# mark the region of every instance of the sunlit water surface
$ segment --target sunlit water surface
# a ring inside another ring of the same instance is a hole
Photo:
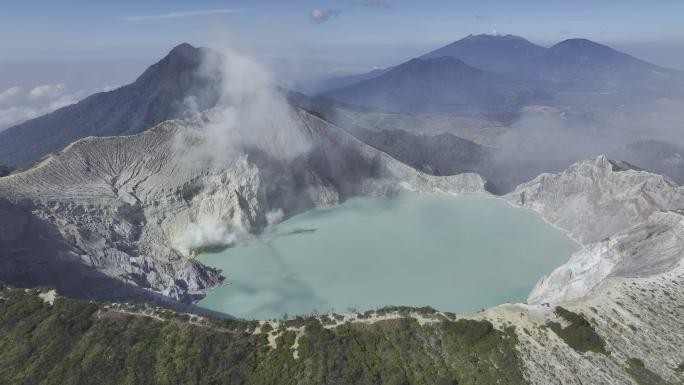
[[[314,209],[293,217],[268,230],[252,245],[227,249],[221,252],[204,254],[199,258],[205,264],[219,268],[227,278],[227,284],[211,291],[198,305],[203,308],[229,314],[236,317],[263,319],[309,313],[334,311],[339,313],[354,309],[361,311],[389,305],[430,306],[443,311],[470,313],[489,306],[512,302],[523,302],[538,279],[566,261],[580,247],[559,230],[549,225],[535,212],[513,207],[498,199],[474,196],[450,196],[423,194],[404,194],[386,198],[353,198],[336,207]]]

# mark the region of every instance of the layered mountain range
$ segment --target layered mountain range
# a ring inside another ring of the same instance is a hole
[[[493,72],[472,67],[459,59],[448,56],[442,56],[425,59],[415,59],[397,66],[377,77],[335,90],[326,92],[326,96],[345,102],[392,112],[403,112],[413,114],[453,114],[457,115],[480,114],[503,114],[515,111],[526,105],[551,103],[553,98],[544,92],[532,89]]]
[[[569,39],[547,48],[536,45],[521,37],[510,35],[471,35],[465,38],[389,69],[326,82],[325,86],[338,85],[338,88],[322,90],[326,96],[346,102],[392,111],[403,111],[411,113],[483,114],[479,104],[485,94],[491,104],[509,112],[515,112],[522,106],[534,104],[564,104],[584,106],[632,104],[652,98],[683,97],[684,73],[654,65],[601,44],[584,39]],[[454,92],[474,100],[473,104],[454,102]],[[411,110],[404,107],[411,102],[401,98],[412,91],[416,93]],[[531,99],[529,93],[519,94],[522,85],[530,92],[534,91],[537,96]],[[509,98],[504,102],[500,97],[505,91]],[[491,81],[499,85],[495,88],[491,88]],[[445,58],[458,59],[449,62]]]
[[[492,192],[507,192],[541,172],[557,172],[579,159],[604,153],[615,154],[623,160],[629,156],[615,149],[650,138],[640,134],[659,122],[645,120],[649,115],[648,102],[639,102],[632,117],[618,93],[641,100],[682,95],[681,73],[650,64],[602,45],[581,39],[567,40],[547,49],[516,36],[472,35],[420,57],[385,70],[374,71],[359,78],[346,77],[341,87],[313,98],[302,95],[289,99],[292,103],[326,119],[365,142],[422,171],[436,175],[452,175],[464,172],[476,172],[488,179]],[[220,56],[216,51],[181,44],[131,84],[112,91],[93,95],[76,104],[0,132],[0,167],[21,167],[88,135],[103,136],[136,133],[169,119],[187,116],[216,106],[221,92],[214,80],[219,77],[215,70],[202,65],[204,58]],[[564,132],[556,140],[575,135],[583,138],[581,143],[557,149],[555,158],[534,162],[547,146],[544,136],[557,135],[557,126],[594,133]],[[631,156],[630,161],[639,167],[680,179],[678,168],[652,161],[658,154],[654,147],[641,145],[639,159]],[[531,120],[535,132],[515,132]],[[542,138],[527,144],[526,135]],[[643,119],[635,129],[624,127]],[[585,107],[576,107],[571,99],[579,100]]]

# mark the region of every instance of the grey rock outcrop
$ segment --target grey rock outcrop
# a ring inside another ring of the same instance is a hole
[[[235,152],[220,162],[210,160],[198,161],[193,146],[179,146],[179,134],[189,130],[201,129],[202,120],[170,121],[137,135],[97,138],[84,138],[49,156],[26,170],[0,179],[0,208],[3,214],[0,223],[0,273],[5,272],[16,280],[18,266],[30,265],[19,275],[32,283],[41,283],[41,275],[71,276],[58,261],[66,261],[82,270],[95,272],[109,278],[105,284],[124,283],[128,290],[143,289],[147,292],[187,303],[200,296],[208,288],[219,284],[222,278],[219,272],[203,265],[191,258],[198,248],[227,245],[234,237],[246,237],[266,226],[265,214],[271,210],[283,209],[286,215],[312,207],[333,204],[355,195],[385,195],[404,190],[455,193],[474,193],[484,191],[484,182],[476,173],[447,177],[433,177],[421,173],[368,146],[334,126],[303,111],[298,111],[298,128],[313,144],[307,152],[285,163],[259,148],[245,148]],[[59,292],[78,293],[77,282],[65,278]],[[203,230],[220,235],[199,240],[185,239],[194,231],[201,239]],[[43,264],[55,270],[50,275],[42,271]],[[90,277],[89,286],[98,281]],[[50,242],[34,241],[49,238]]]
[[[603,155],[593,159],[577,162],[561,173],[555,174],[543,174],[531,181],[519,186],[504,198],[515,204],[538,211],[551,223],[569,232],[572,237],[584,244],[602,240],[618,232],[648,219],[652,213],[661,210],[672,210],[684,207],[684,190],[669,178],[636,169],[626,163],[611,161]]]
[[[684,233],[680,223],[682,217],[676,210],[684,208],[684,189],[668,178],[637,169],[627,163],[612,161],[602,155],[594,159],[577,162],[561,173],[555,174],[543,174],[532,181],[521,185],[505,198],[516,205],[533,209],[541,213],[548,222],[565,230],[582,245],[583,249],[574,254],[568,262],[558,268],[548,277],[543,277],[528,297],[528,303],[555,303],[581,297],[609,276],[646,276],[660,274],[672,269],[680,260],[684,251],[684,243],[679,239]]]
[[[504,305],[487,310],[476,317],[492,320],[501,327],[515,326],[520,345],[519,350],[531,384],[615,384],[640,383],[640,376],[646,375],[662,383],[681,383],[684,379],[681,369],[684,356],[680,348],[684,331],[681,321],[684,292],[681,280],[684,275],[684,220],[681,188],[668,178],[635,169],[628,164],[612,161],[602,156],[579,162],[559,174],[545,174],[528,183],[521,185],[506,198],[512,203],[539,211],[549,222],[568,231],[583,245],[583,249],[574,254],[569,261],[541,280],[532,291],[526,305]],[[553,311],[558,305],[582,317],[590,328],[604,340],[607,354],[591,351],[579,351],[555,332],[541,326],[553,321],[567,327],[568,322]]]
[[[602,241],[589,244],[573,255],[569,261],[555,270],[549,277],[541,280],[529,295],[527,302],[531,304],[556,303],[571,300],[585,295],[594,287],[608,277],[616,277],[635,278],[652,276],[668,272],[675,268],[684,256],[684,217],[680,212],[657,212],[644,222],[622,231]]]

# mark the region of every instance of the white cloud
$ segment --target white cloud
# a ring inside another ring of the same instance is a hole
[[[24,91],[22,87],[14,86],[16,87],[11,87],[7,89],[4,91],[0,92],[0,104],[10,101],[15,98],[21,95]]]
[[[313,23],[318,24],[324,23],[333,17],[337,18],[341,14],[341,10],[325,9],[313,9],[310,14],[310,19]]]
[[[77,103],[80,98],[81,98],[83,94],[82,90],[78,92],[73,94],[69,94],[63,95],[56,99],[50,102],[45,108],[46,112],[45,113],[51,112],[60,108]]]
[[[311,11],[309,17],[312,22],[316,24],[321,24],[326,22],[333,18],[338,18],[341,14],[343,10],[337,9],[328,9],[316,8]],[[352,0],[352,3],[359,6],[374,7],[379,7],[390,8],[390,3],[386,0]]]
[[[7,107],[9,108],[0,109],[0,130],[7,128],[17,123],[38,117],[40,115],[40,111],[37,109],[29,107]]]
[[[51,85],[40,85],[33,88],[29,93],[29,97],[33,99],[54,98],[60,97],[66,90],[66,86],[63,84],[57,84]]]
[[[153,20],[172,19],[206,15],[221,14],[236,13],[242,11],[238,9],[214,9],[212,10],[205,10],[182,12],[176,12],[161,14],[148,15],[144,15],[126,16],[121,19],[131,22],[135,22]]]
[[[44,85],[39,85],[32,88],[26,88],[18,86],[12,87],[0,92],[0,130],[7,128],[20,123],[54,111],[58,109],[75,103],[86,95],[86,91],[80,90],[73,92],[68,92],[67,86],[63,84],[48,84]]]

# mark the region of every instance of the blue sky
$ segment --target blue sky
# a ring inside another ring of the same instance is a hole
[[[662,45],[681,44],[684,40],[684,25],[680,22],[684,11],[684,0],[575,0],[571,1],[545,0],[414,1],[406,0],[296,0],[289,1],[201,0],[123,0],[113,1],[79,0],[45,1],[27,0],[15,1],[3,0],[0,6],[0,58],[12,59],[98,57],[158,57],[170,47],[182,41],[209,45],[218,33],[228,34],[245,46],[266,55],[279,56],[294,54],[338,60],[354,60],[354,52],[364,63],[376,60],[381,66],[384,57],[418,54],[424,49],[450,42],[470,33],[481,33],[495,30],[524,36],[533,41],[547,45],[566,38],[579,36],[620,45],[635,45],[653,42]],[[334,12],[338,15],[321,24],[311,23],[310,14],[314,9]]]

